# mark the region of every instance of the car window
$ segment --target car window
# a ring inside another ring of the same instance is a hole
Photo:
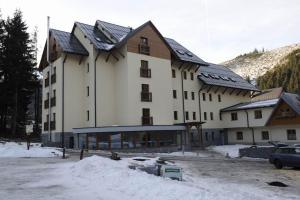
[[[300,149],[297,148],[296,150],[295,148],[296,154],[300,154]]]

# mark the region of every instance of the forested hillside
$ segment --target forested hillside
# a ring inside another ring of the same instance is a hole
[[[299,93],[300,87],[300,49],[297,49],[292,52],[282,59],[282,61],[278,64],[271,70],[267,72],[263,75],[257,78],[257,84],[260,89],[267,89],[277,87],[283,87],[286,91],[291,92],[295,92]]]

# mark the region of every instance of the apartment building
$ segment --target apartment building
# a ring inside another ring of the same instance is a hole
[[[205,62],[200,58],[175,40],[163,37],[150,20],[135,29],[98,20],[93,26],[76,21],[70,33],[50,28],[49,47],[50,63],[47,62],[47,48],[45,47],[39,67],[44,76],[43,87],[43,107],[42,118],[43,124],[42,141],[47,145],[63,145],[76,148],[107,149],[118,148],[128,149],[133,148],[159,148],[178,149],[211,144],[223,144],[228,143],[228,131],[221,110],[236,104],[251,101],[251,97],[260,91],[229,69],[223,66]]]

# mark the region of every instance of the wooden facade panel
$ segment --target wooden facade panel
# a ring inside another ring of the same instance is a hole
[[[271,117],[270,121],[269,121],[268,125],[274,126],[279,125],[300,125],[300,116],[287,104],[283,101],[282,101],[278,107],[276,109]]]
[[[151,25],[147,25],[128,40],[127,45],[127,51],[130,52],[135,53],[139,53],[139,46],[141,38],[142,37],[144,37],[148,39],[148,44],[150,48],[150,52],[149,56],[166,59],[171,59],[171,54],[169,49],[166,45],[162,39],[153,28]]]

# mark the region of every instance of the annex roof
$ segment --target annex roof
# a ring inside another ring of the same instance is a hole
[[[201,66],[198,71],[198,79],[204,82],[205,84],[210,85],[218,86],[248,90],[255,91],[259,91],[255,86],[249,83],[244,79],[240,76],[235,73],[228,68],[222,65],[220,65],[209,63],[209,66]]]
[[[260,108],[269,107],[275,107],[277,104],[279,100],[280,99],[270,99],[272,100],[267,100],[252,102],[241,103],[225,108],[220,111],[223,112],[227,112],[231,111],[244,110]]]
[[[60,46],[62,48],[63,52],[71,53],[72,54],[85,55],[85,56],[89,55],[88,52],[79,41],[75,36],[70,33],[54,29],[50,29],[50,34],[53,34],[53,36]]]
[[[272,99],[280,98],[280,96],[281,96],[283,92],[283,88],[282,87],[278,87],[278,88],[267,89],[262,91],[258,94],[252,97],[251,101],[256,101]]]
[[[285,101],[299,116],[300,114],[300,96],[296,94],[290,93],[283,93],[281,97],[283,101]]]

